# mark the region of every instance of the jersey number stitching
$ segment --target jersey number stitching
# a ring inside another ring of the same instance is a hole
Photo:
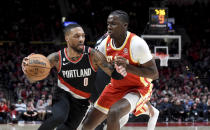
[[[84,84],[82,85],[87,86],[88,86],[88,78],[84,78]]]

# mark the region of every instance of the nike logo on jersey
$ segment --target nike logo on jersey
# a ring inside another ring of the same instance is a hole
[[[68,64],[69,62],[65,63],[63,63],[64,66]]]

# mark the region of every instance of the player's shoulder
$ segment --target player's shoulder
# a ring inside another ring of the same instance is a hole
[[[133,33],[134,34],[132,38],[132,42],[133,42],[146,43],[144,39],[137,35]]]
[[[131,42],[131,46],[139,47],[143,46],[147,46],[147,44],[145,40],[139,36],[138,35],[134,35],[132,38]]]
[[[101,40],[100,45],[99,43],[96,47],[95,45],[95,49],[100,51],[104,53],[106,44],[108,37],[107,35],[106,38],[105,36],[103,40]]]
[[[57,60],[59,59],[59,54],[60,56],[59,51],[51,53],[47,56],[48,60],[58,59]]]
[[[103,45],[103,47],[106,43],[109,37],[110,36],[107,36],[102,40],[100,45]]]
[[[98,39],[95,45],[95,49],[96,48],[102,44],[104,44],[108,37],[108,34],[106,33]]]
[[[49,54],[49,55],[54,56],[58,56],[61,50],[54,52]]]

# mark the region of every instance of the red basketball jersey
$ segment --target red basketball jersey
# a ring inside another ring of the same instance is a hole
[[[111,79],[112,86],[115,88],[119,88],[120,90],[129,91],[133,88],[134,89],[138,89],[140,93],[140,94],[144,96],[148,91],[149,87],[151,84],[152,79],[144,78],[145,77],[140,77],[136,75],[129,73],[128,73],[126,77],[123,78],[125,79],[119,80],[121,81],[117,80]],[[110,61],[114,60],[115,56],[121,56],[125,58],[129,61],[129,64],[136,66],[140,66],[138,65],[140,64],[133,60],[131,53],[131,49],[130,47],[132,38],[136,35],[134,34],[129,32],[128,35],[130,35],[126,38],[125,42],[119,50],[117,47],[117,49],[113,47],[111,38],[108,36],[106,44],[106,56],[108,61]]]

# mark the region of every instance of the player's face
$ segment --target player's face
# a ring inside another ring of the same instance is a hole
[[[69,31],[70,32],[66,34],[65,39],[67,43],[67,46],[72,48],[73,49],[77,52],[82,53],[83,51],[85,38],[85,34],[82,28],[80,27],[76,27],[72,29]]]
[[[111,38],[119,38],[117,37],[122,36],[123,33],[124,35],[127,30],[127,23],[122,22],[119,17],[118,15],[109,15],[108,19],[107,20],[107,24],[108,34],[109,34]]]

